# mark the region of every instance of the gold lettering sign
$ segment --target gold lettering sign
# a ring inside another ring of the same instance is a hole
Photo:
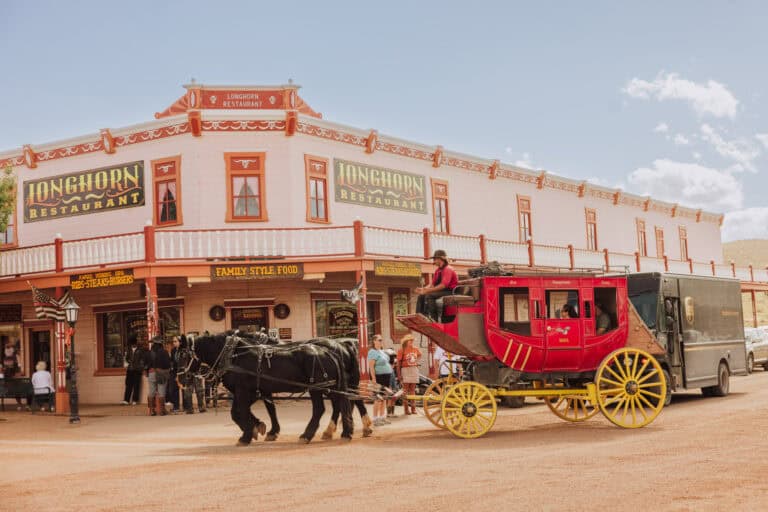
[[[84,274],[74,275],[70,277],[70,285],[72,290],[76,290],[96,288],[133,284],[134,280],[133,269],[120,270],[97,272]]]
[[[417,263],[391,261],[374,261],[374,276],[422,277],[421,266]]]
[[[426,196],[425,177],[397,170],[374,167],[364,164],[335,159],[334,163],[335,181],[335,201],[360,205],[418,213],[426,213],[427,200]]]
[[[304,274],[303,263],[278,263],[274,264],[256,264],[234,265],[215,265],[211,267],[211,280],[239,280],[270,279],[301,278]]]
[[[135,161],[97,169],[23,182],[24,200],[24,222],[33,222],[65,217],[140,206],[145,205],[144,184],[144,161]]]

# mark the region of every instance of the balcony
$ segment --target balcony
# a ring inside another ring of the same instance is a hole
[[[592,251],[566,246],[558,246],[487,239],[483,236],[466,236],[369,226],[357,221],[351,226],[337,226],[310,228],[281,228],[194,230],[158,230],[148,225],[144,231],[75,240],[54,239],[53,243],[12,249],[0,252],[0,278],[19,278],[25,276],[138,264],[159,264],[175,262],[206,262],[233,259],[306,259],[319,260],[335,258],[395,258],[419,261],[428,260],[433,249],[444,249],[458,264],[471,266],[494,260],[509,266],[543,269],[611,271],[616,272],[665,272],[735,278],[743,282],[768,283],[768,270],[709,262],[682,261],[615,252],[608,250]]]

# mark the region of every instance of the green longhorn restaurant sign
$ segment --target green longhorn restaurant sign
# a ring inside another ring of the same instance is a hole
[[[336,201],[360,205],[418,213],[426,213],[427,200],[426,196],[425,177],[397,170],[387,169],[338,159],[334,159],[335,193]]]
[[[91,170],[27,181],[23,183],[24,197],[24,222],[33,222],[140,206],[145,205],[144,182],[144,161],[135,161]]]

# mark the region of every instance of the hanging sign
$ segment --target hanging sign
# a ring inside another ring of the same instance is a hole
[[[137,161],[107,167],[23,182],[24,200],[24,222],[33,222],[140,206],[145,205],[144,186],[144,161]]]
[[[106,271],[76,275],[70,276],[70,285],[73,290],[87,289],[123,285],[134,284],[134,277],[132,268],[122,270]]]
[[[421,277],[422,273],[421,266],[417,263],[393,261],[374,261],[374,276],[380,276],[403,277]]]
[[[401,171],[376,167],[365,164],[334,159],[335,185],[335,197],[336,201],[360,205],[425,214],[427,202],[424,176]]]
[[[239,280],[270,279],[301,278],[304,274],[303,263],[283,263],[279,264],[256,264],[234,265],[213,265],[211,268],[211,280]]]

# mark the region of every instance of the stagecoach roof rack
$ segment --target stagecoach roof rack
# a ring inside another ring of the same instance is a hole
[[[482,277],[505,276],[530,276],[553,275],[566,274],[573,276],[593,277],[597,275],[605,276],[614,275],[625,275],[630,273],[629,268],[625,266],[624,271],[610,270],[606,270],[605,267],[577,267],[573,268],[557,267],[535,267],[511,265],[503,265],[497,262],[492,262],[479,267],[475,267],[468,270],[469,279],[472,280]]]

